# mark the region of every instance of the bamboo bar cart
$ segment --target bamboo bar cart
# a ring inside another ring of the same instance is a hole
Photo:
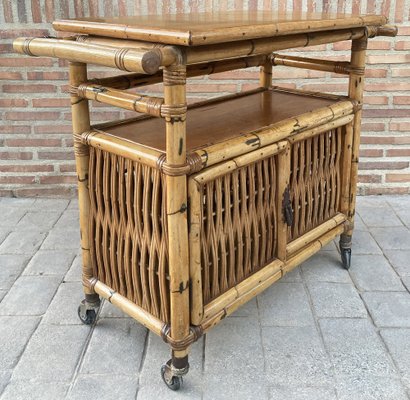
[[[85,324],[95,323],[101,296],[118,307],[169,343],[173,357],[161,368],[162,378],[171,389],[177,390],[188,370],[188,349],[199,337],[339,235],[343,267],[349,268],[355,204],[366,47],[368,39],[377,36],[396,36],[397,28],[386,25],[386,18],[378,15],[304,14],[283,15],[272,12],[227,12],[221,13],[94,19],[61,20],[54,23],[54,29],[76,34],[67,38],[19,38],[14,41],[14,50],[32,56],[51,56],[69,61],[74,147],[77,167],[85,300],[79,306],[79,316]],[[249,67],[260,67],[260,88],[186,106],[186,78]],[[344,96],[280,88],[272,85],[272,67],[278,65],[347,75],[348,93]],[[342,41],[351,40],[351,60],[341,62],[275,54],[280,50]],[[95,101],[144,114],[129,119],[91,126],[88,101]],[[87,63],[128,71],[122,75],[99,79],[87,79]],[[163,82],[163,98],[135,93],[140,86]]]

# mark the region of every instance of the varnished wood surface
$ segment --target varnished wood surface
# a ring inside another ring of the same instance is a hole
[[[103,18],[81,18],[55,21],[53,25],[56,30],[98,35],[102,36],[188,46],[194,46],[227,42],[266,37],[279,36],[298,33],[326,31],[366,26],[380,26],[387,22],[386,16],[378,15],[355,15],[340,13],[304,13],[295,11],[291,13],[279,13],[275,11],[228,11],[224,12],[156,15]]]
[[[279,121],[335,103],[337,100],[308,96],[304,96],[272,90],[268,90],[221,102],[217,101],[188,111],[187,122],[187,150],[190,151],[232,138],[241,134],[251,132]],[[161,151],[165,151],[165,120],[157,118],[150,118],[137,121],[104,127],[100,129],[115,136],[139,143]]]

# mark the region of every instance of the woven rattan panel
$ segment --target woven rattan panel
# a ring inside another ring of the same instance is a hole
[[[290,195],[294,214],[293,223],[289,231],[289,240],[296,239],[332,217],[337,213],[340,201],[341,170],[340,156],[342,149],[342,139],[343,127],[341,127],[292,144],[291,156]]]
[[[90,166],[89,189],[91,200],[90,208],[91,252],[95,277],[163,321],[169,323],[169,285],[167,243],[167,233],[165,221],[165,180],[159,171],[116,155],[90,147]]]
[[[204,304],[208,303],[230,288],[241,282],[275,258],[277,240],[276,209],[277,157],[273,156],[241,168],[233,172],[201,185],[202,205],[201,210],[202,216],[201,243],[202,284]]]

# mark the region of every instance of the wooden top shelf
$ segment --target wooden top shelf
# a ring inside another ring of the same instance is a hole
[[[280,121],[306,113],[322,107],[326,107],[340,101],[337,97],[333,98],[320,97],[307,93],[295,93],[284,91],[280,89],[262,89],[248,92],[240,93],[228,99],[217,99],[208,101],[201,105],[195,106],[188,111],[187,120],[187,150],[192,151],[207,147],[213,144],[228,140],[243,134],[247,134]],[[125,139],[160,151],[165,153],[165,120],[157,118],[141,118],[129,120],[113,122],[97,125],[96,128],[118,138]]]
[[[58,31],[64,31],[117,38],[138,40],[185,46],[194,46],[229,42],[310,32],[331,31],[368,26],[378,26],[386,24],[387,18],[381,15],[355,15],[340,13],[279,13],[275,11],[229,11],[224,12],[135,16],[108,18],[80,18],[54,21],[53,26]]]

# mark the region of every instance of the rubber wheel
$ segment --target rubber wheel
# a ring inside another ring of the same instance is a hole
[[[341,256],[343,267],[348,271],[351,265],[351,249],[341,249]]]
[[[165,374],[166,370],[168,367],[167,365],[163,365],[161,368],[161,375],[162,379],[169,389],[175,391],[179,390],[182,385],[183,381],[183,378],[179,376],[173,376],[170,383],[165,378]]]
[[[85,316],[81,314],[81,304],[78,308],[78,314],[79,318],[83,324],[87,325],[91,325],[95,323],[96,319],[96,314],[95,310],[91,309],[92,310],[87,310]]]

